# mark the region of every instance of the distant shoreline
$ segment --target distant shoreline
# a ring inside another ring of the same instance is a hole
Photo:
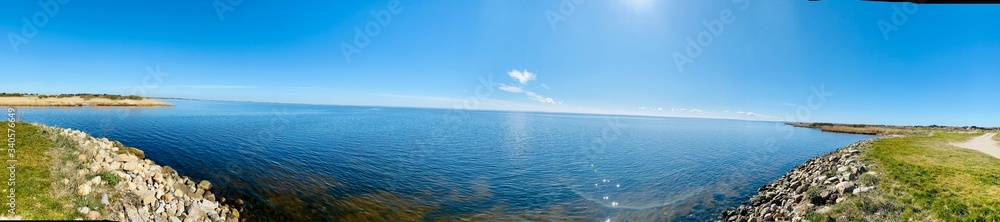
[[[0,95],[0,106],[27,107],[69,107],[92,106],[115,107],[148,107],[173,106],[173,104],[154,99],[134,96],[98,95],[66,96],[34,95],[17,95],[13,96],[7,95]]]

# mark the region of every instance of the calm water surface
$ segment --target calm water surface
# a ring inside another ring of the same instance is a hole
[[[417,220],[534,221],[567,220],[596,221],[699,221],[714,219],[719,210],[739,205],[765,183],[781,176],[796,164],[870,136],[828,133],[810,129],[794,128],[777,123],[728,120],[595,115],[307,105],[230,102],[168,100],[177,106],[160,108],[23,108],[19,111],[25,121],[83,130],[91,135],[113,139],[144,150],[148,158],[198,180],[209,179],[222,197],[246,199],[248,219],[259,221]]]

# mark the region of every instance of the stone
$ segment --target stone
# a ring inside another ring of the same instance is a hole
[[[88,182],[92,183],[90,184],[99,185],[101,182],[101,178],[100,176],[96,176],[94,177],[90,180]]]
[[[96,211],[91,211],[87,213],[87,216],[89,220],[96,220],[100,218],[100,213]]]
[[[173,200],[174,198],[173,194],[167,193],[163,195],[162,198],[164,201],[169,202]]]
[[[845,172],[849,169],[847,167],[841,166],[837,168],[837,173],[840,174]]]
[[[145,205],[150,205],[156,200],[155,193],[151,191],[144,191],[140,196],[142,199],[142,203]]]
[[[198,183],[198,188],[200,188],[206,190],[210,190],[211,186],[211,184],[210,182],[206,180],[202,180],[202,181]]]
[[[119,162],[113,162],[109,164],[108,167],[109,170],[116,170],[121,169],[122,164]]]
[[[183,221],[178,218],[179,217],[173,216],[169,216],[168,219],[171,222],[181,222]]]
[[[82,214],[86,214],[92,210],[90,208],[85,206],[85,207],[78,208],[78,212],[80,212]]]
[[[130,162],[134,162],[138,161],[138,158],[136,156],[125,154],[119,154],[118,153],[117,158],[120,162],[124,162],[126,163]]]
[[[122,165],[122,169],[131,172],[135,172],[140,171],[139,164],[136,162],[126,162],[126,163]]]
[[[84,184],[78,187],[78,194],[82,196],[84,196],[88,195],[91,191],[92,189],[90,185],[88,184]]]
[[[854,189],[852,193],[856,195],[863,193],[865,193],[875,188],[871,186],[864,186],[866,187],[861,187]]]
[[[194,193],[195,194],[191,197],[195,197],[200,199],[201,197],[202,199],[205,192],[205,190],[199,189]]]
[[[205,199],[209,201],[214,201],[212,202],[216,201],[216,199],[215,195],[210,192],[206,192],[206,194],[204,196]]]
[[[126,204],[125,207],[125,212],[127,220],[128,221],[148,221],[148,218],[142,216],[136,208],[130,204]]]
[[[110,204],[108,197],[109,196],[105,193],[102,193],[102,197],[100,202],[104,205],[106,205]]]
[[[188,219],[191,219],[191,221],[201,221],[201,219],[205,216],[203,212],[201,211],[201,207],[195,206],[193,206],[188,208],[187,214],[187,218],[185,218],[185,221],[188,221]]]
[[[837,183],[836,187],[839,192],[839,193],[843,194],[844,193],[851,193],[855,188],[855,184],[852,182],[842,182],[838,184]]]
[[[83,162],[87,162],[88,159],[86,155],[84,154],[80,154],[78,157],[79,161]]]

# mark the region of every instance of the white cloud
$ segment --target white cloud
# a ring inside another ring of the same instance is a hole
[[[500,84],[502,85],[498,88],[504,91],[515,93],[519,93],[524,91],[523,90],[521,87],[515,86],[511,86],[504,84]]]
[[[531,99],[539,102],[551,104],[558,104],[551,98],[550,98],[542,96],[530,91],[525,91],[524,93]]]
[[[671,111],[685,111],[688,109],[680,108],[681,109],[676,108],[672,108]]]
[[[705,112],[704,111],[699,109],[691,109],[690,112],[701,113]]]
[[[522,85],[527,83],[529,81],[536,79],[536,75],[533,73],[529,72],[526,70],[519,71],[517,70],[512,70],[508,72],[509,76],[519,81]]]
[[[547,84],[542,83],[544,84],[540,84],[543,88],[547,89],[551,89],[550,88]]]
[[[523,93],[528,96],[529,99],[539,102],[549,104],[561,104],[561,102],[555,102],[554,99],[540,95],[534,92],[525,90],[524,87],[528,82],[537,78],[535,74],[525,70],[517,71],[519,70],[512,70],[507,73],[510,77],[518,81],[520,84],[519,86],[513,85],[500,84],[499,89],[507,92],[514,93]],[[548,89],[549,88],[546,84],[541,84],[544,88]]]

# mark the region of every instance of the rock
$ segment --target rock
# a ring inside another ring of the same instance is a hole
[[[847,171],[849,169],[846,167],[842,166],[837,168],[837,173],[840,174],[841,174]]]
[[[854,189],[852,193],[856,195],[863,193],[865,193],[875,188],[872,186],[864,186],[866,187],[861,187]]]
[[[178,217],[174,216],[169,216],[168,219],[168,221],[173,222],[182,222]]]
[[[116,159],[120,162],[126,163],[131,162],[137,162],[138,160],[138,158],[132,155],[126,154],[118,154]]]
[[[837,183],[836,187],[840,194],[848,193],[851,193],[855,188],[855,184],[852,182],[842,182],[838,184]]]
[[[185,221],[189,221],[188,218],[191,221],[201,221],[201,219],[205,216],[203,212],[201,211],[201,207],[196,206],[192,206],[188,208],[187,214],[187,218],[185,218]]]
[[[84,154],[80,154],[78,157],[79,161],[86,163],[88,159],[88,157]]]
[[[206,192],[206,194],[204,196],[205,199],[209,201],[214,201],[212,202],[216,201],[216,199],[215,195],[210,192]]]
[[[69,180],[67,179],[63,179],[62,182],[64,185],[69,183]]]
[[[113,162],[109,164],[108,167],[109,170],[116,170],[121,169],[122,164],[119,162]]]
[[[143,204],[146,205],[150,205],[156,200],[155,193],[151,191],[144,191],[140,196]]]
[[[84,196],[88,195],[91,191],[92,190],[90,185],[88,184],[84,184],[78,187],[78,194],[82,196]]]
[[[210,182],[206,180],[202,180],[202,181],[198,183],[198,188],[200,188],[206,190],[210,190],[211,186],[211,184]]]
[[[192,197],[195,197],[201,199],[199,198],[203,198],[203,196],[205,192],[206,191],[202,189],[198,189],[194,194]]]
[[[139,164],[136,162],[127,162],[124,164],[122,164],[122,169],[131,172],[135,172],[140,171]]]
[[[80,212],[82,214],[86,214],[92,210],[88,207],[84,206],[85,207],[78,208],[78,212]]]
[[[126,217],[128,220],[126,221],[148,221],[148,218],[142,216],[135,207],[129,204],[124,205]]]
[[[96,220],[100,218],[100,213],[96,211],[91,211],[87,213],[87,216],[89,220]]]
[[[90,184],[99,185],[101,182],[101,178],[100,176],[96,176],[94,177],[90,180],[88,182],[92,183]]]
[[[105,193],[102,193],[102,197],[100,202],[104,205],[106,205],[110,204],[108,197],[109,196]]]
[[[164,201],[169,202],[173,200],[174,198],[173,194],[167,193],[163,195],[162,198]]]

